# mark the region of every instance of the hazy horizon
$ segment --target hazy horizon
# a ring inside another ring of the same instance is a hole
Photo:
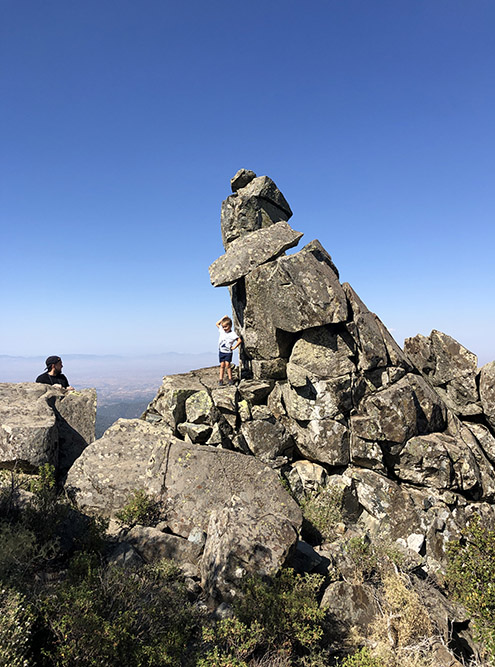
[[[169,353],[124,356],[125,355],[106,355],[60,354],[64,364],[63,371],[72,385],[77,389],[95,386],[100,402],[110,398],[121,399],[140,396],[148,396],[156,393],[162,381],[163,376],[186,372],[199,368],[216,365],[217,357],[215,353],[195,353],[191,354],[168,352]],[[7,355],[0,355],[0,382],[33,382],[44,370],[46,356],[32,356],[26,357]]]

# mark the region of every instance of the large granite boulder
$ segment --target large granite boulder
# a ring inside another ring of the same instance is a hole
[[[46,463],[53,464],[62,475],[89,443],[93,441],[95,436],[96,394],[93,388],[75,392],[69,392],[57,385],[52,386],[38,383],[1,383],[0,388],[0,467],[8,468],[17,467],[32,471]]]
[[[243,338],[244,351],[253,359],[272,359],[289,356],[292,341],[290,334],[325,324],[345,322],[348,316],[348,309],[346,297],[331,259],[318,242],[314,241],[303,248],[299,253],[269,262],[255,269],[245,277],[243,286],[236,285],[232,292],[233,305],[238,325],[236,329]]]
[[[434,329],[428,337],[420,335],[404,340],[404,351],[416,366],[431,383],[447,405],[452,410],[457,414],[466,416],[480,414],[482,410],[476,381],[477,373],[477,357],[463,346],[451,337]]]
[[[200,568],[210,593],[216,590],[216,574],[208,572],[212,557],[209,545],[217,539],[222,513],[235,500],[235,507],[242,507],[242,523],[235,528],[239,552],[223,548],[214,554],[215,567],[230,571],[230,559],[238,556],[245,563],[244,572],[265,571],[276,572],[295,544],[302,519],[299,507],[283,487],[276,472],[253,457],[220,448],[190,444],[173,437],[167,424],[153,424],[138,419],[134,420],[120,420],[106,431],[104,436],[89,446],[71,468],[67,478],[67,485],[79,507],[87,512],[112,516],[125,505],[131,493],[137,489],[143,489],[158,501],[162,512],[161,518],[171,534],[187,539],[193,531],[199,529],[208,533],[205,561]],[[272,555],[266,559],[256,557],[264,550]]]

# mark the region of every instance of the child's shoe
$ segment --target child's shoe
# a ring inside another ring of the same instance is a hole
[[[228,385],[234,385],[234,381],[233,380],[229,380],[228,383]]]
[[[223,386],[224,384],[223,380],[221,380],[218,382],[218,386]]]

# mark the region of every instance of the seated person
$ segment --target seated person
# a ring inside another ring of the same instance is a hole
[[[69,383],[67,377],[61,372],[63,365],[61,358],[58,356],[49,356],[46,360],[46,371],[36,378],[36,382],[53,385],[60,385],[64,388],[70,390],[75,390]]]

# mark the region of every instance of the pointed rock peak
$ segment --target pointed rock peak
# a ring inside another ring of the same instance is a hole
[[[230,180],[232,192],[234,193],[238,190],[248,185],[256,176],[255,172],[243,168],[243,169],[238,170],[234,177]]]

